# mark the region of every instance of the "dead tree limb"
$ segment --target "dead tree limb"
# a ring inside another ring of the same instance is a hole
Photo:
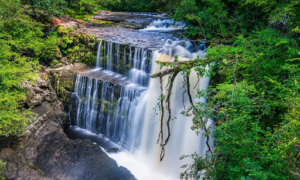
[[[168,61],[155,61],[159,64],[166,65],[193,65],[193,64],[198,62],[194,60],[193,60],[189,60],[191,61],[170,61],[172,62]],[[203,58],[200,60],[208,60],[208,58]]]
[[[169,66],[173,67],[171,69],[167,69],[158,73],[152,75],[151,78],[159,78],[160,80],[161,97],[160,101],[161,111],[161,120],[160,118],[161,124],[160,131],[157,143],[161,142],[160,143],[161,148],[160,161],[162,161],[165,155],[165,147],[168,143],[171,135],[170,123],[172,115],[170,104],[170,98],[172,93],[173,83],[175,79],[179,72],[183,71],[187,68],[192,69],[195,62],[197,61],[185,61],[169,62],[157,61],[158,64],[161,64],[165,66]],[[166,123],[167,125],[168,135],[164,142],[164,138],[163,130],[164,112],[164,103],[163,86],[163,82],[162,78],[167,75],[172,75],[170,81],[166,87],[168,87],[167,96],[166,100],[168,112],[168,118]],[[190,102],[191,105],[196,112],[199,113],[194,104],[193,101],[190,90],[190,75],[189,71],[186,75],[186,82],[188,98]],[[208,149],[211,153],[211,149],[209,143],[209,136],[208,136],[206,142]],[[204,127],[203,128],[208,135],[208,132],[208,131],[206,127],[205,122],[202,118],[201,120],[203,123]],[[207,59],[202,59],[205,60]]]
[[[163,100],[164,102],[163,95],[163,81],[161,76],[160,79],[160,85],[161,91],[160,104],[161,108],[160,106],[161,110],[161,118],[160,123],[161,121],[161,126],[158,140],[157,141],[158,144],[160,140],[161,142],[161,146],[163,143],[163,125],[164,115],[164,111]],[[160,152],[163,153],[164,155],[164,152]]]
[[[179,69],[177,68],[173,68],[171,69],[167,69],[158,73],[151,75],[151,78],[160,78],[170,74],[177,71],[179,72]]]
[[[193,102],[192,97],[190,91],[190,79],[189,81],[190,74],[187,74],[186,77],[187,87],[187,91],[190,103],[195,111],[198,113],[199,113],[199,112],[195,106]],[[212,152],[209,144],[209,134],[207,137],[206,144],[208,148],[209,151]],[[206,127],[206,124],[202,118],[201,121],[202,121],[204,126],[203,129],[204,129],[207,134],[208,132],[208,131]]]
[[[170,98],[172,93],[173,83],[175,79],[179,72],[177,70],[172,76],[170,82],[170,84],[168,89],[166,101],[168,110],[168,118],[167,123],[166,121],[168,131],[168,135],[164,143],[164,144],[160,145],[162,146],[162,152],[164,153],[161,153],[160,160],[161,161],[163,160],[165,153],[165,149],[164,149],[166,145],[167,145],[171,135],[170,123],[172,114],[170,106]],[[163,121],[163,116],[162,119]]]
[[[165,76],[177,71],[179,72],[183,70],[183,69],[188,67],[189,68],[191,69],[195,63],[198,63],[195,61],[183,61],[171,62],[159,61],[155,61],[159,64],[163,64],[161,65],[167,66],[174,65],[174,67],[173,68],[169,68],[165,70],[158,73],[156,73],[152,75],[151,74],[151,78],[157,78]],[[205,58],[201,59],[204,60],[208,60]]]

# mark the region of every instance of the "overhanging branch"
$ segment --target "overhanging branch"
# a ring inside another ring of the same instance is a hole
[[[162,142],[160,142],[164,144],[161,144],[162,149],[160,157],[160,161],[162,161],[164,157],[165,153],[165,149],[164,149],[167,144],[168,144],[171,134],[170,123],[172,114],[171,111],[170,102],[170,98],[172,93],[173,83],[175,79],[179,72],[177,70],[172,76],[170,82],[170,84],[168,89],[166,101],[168,110],[168,118],[167,123],[166,121],[168,131],[168,135],[164,143]],[[163,121],[163,115],[161,118],[161,121]],[[162,129],[161,132],[162,134]],[[161,123],[162,125],[162,122]]]

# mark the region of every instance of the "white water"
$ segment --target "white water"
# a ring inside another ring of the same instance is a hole
[[[150,32],[166,32],[178,30],[183,30],[185,27],[185,23],[181,21],[177,22],[172,19],[163,19],[165,20],[157,19],[159,20],[155,20],[148,25],[147,28],[141,30],[139,31]]]
[[[184,109],[189,107],[190,105],[187,94],[184,94],[184,103],[182,103],[182,94],[186,90],[182,88],[183,77],[182,75],[178,75],[174,82],[174,87],[172,92],[171,101],[172,118],[178,118],[171,122],[171,137],[167,146],[166,147],[166,154],[162,162],[159,161],[160,153],[161,150],[159,146],[156,142],[158,138],[160,127],[159,118],[160,120],[160,112],[155,112],[153,108],[155,107],[158,101],[158,97],[160,96],[160,85],[158,79],[151,79],[148,92],[145,98],[140,99],[139,106],[145,106],[145,112],[143,117],[138,119],[143,119],[144,121],[143,131],[141,145],[138,152],[133,152],[135,158],[151,167],[152,171],[167,175],[168,178],[175,179],[179,179],[179,173],[183,171],[180,167],[185,164],[192,162],[189,159],[179,160],[182,155],[189,155],[196,152],[200,155],[204,155],[207,150],[205,142],[207,140],[200,137],[202,136],[198,136],[189,128],[193,125],[191,117],[186,117],[180,114]],[[170,58],[167,54],[162,54],[154,51],[154,59],[162,61],[170,61],[174,58]],[[200,78],[199,89],[205,89],[209,83],[209,78]],[[190,76],[191,87],[195,86],[198,80],[195,72],[192,72]],[[179,55],[180,60],[188,59],[192,57],[196,54],[191,53],[187,55],[190,57],[184,56],[176,52],[175,54]],[[116,160],[128,168],[129,164],[125,165],[125,160],[120,156],[115,156]],[[153,62],[153,73],[161,71],[160,67]],[[163,87],[166,87],[168,80],[167,76],[163,78]],[[191,93],[193,97],[195,96],[197,89],[191,88]],[[197,56],[204,56],[204,52],[197,52]],[[164,129],[165,138],[168,132]],[[126,158],[126,152],[123,157]],[[165,89],[164,93],[166,93]]]
[[[142,161],[133,154],[127,151],[122,151],[122,152],[115,154],[108,154],[109,156],[110,157],[117,161],[117,164],[120,166],[126,167],[138,180],[173,180],[175,179],[171,177],[166,174],[159,172],[152,166],[148,164],[144,161]]]
[[[172,114],[172,118],[178,118],[171,121],[171,137],[167,146],[163,162],[159,161],[161,149],[157,142],[160,126],[160,112],[154,110],[158,102],[158,99],[161,93],[159,79],[149,79],[150,74],[156,73],[161,71],[160,66],[155,63],[156,60],[165,61],[174,61],[176,55],[183,61],[205,56],[205,48],[203,44],[194,44],[186,40],[176,41],[168,40],[163,48],[159,51],[154,51],[149,56],[149,50],[135,47],[124,48],[124,51],[120,45],[109,42],[101,42],[98,47],[97,62],[97,66],[109,70],[107,74],[112,74],[113,78],[106,78],[108,81],[97,80],[90,77],[78,76],[76,84],[75,100],[72,106],[76,111],[70,113],[70,117],[74,117],[72,121],[74,125],[87,129],[95,133],[100,133],[127,150],[117,154],[109,154],[119,165],[127,168],[140,180],[174,180],[179,179],[179,174],[184,171],[180,167],[185,164],[193,163],[190,159],[178,160],[183,155],[189,155],[196,152],[200,155],[204,155],[207,150],[205,140],[190,129],[192,125],[192,117],[187,117],[179,114],[190,106],[187,95],[183,86],[183,77],[180,73],[175,80],[170,101]],[[194,97],[198,88],[202,90],[206,88],[209,83],[209,78],[200,78],[198,85],[198,76],[193,70],[190,76],[191,88],[191,94]],[[118,82],[129,81],[136,84],[132,85],[112,84],[110,81]],[[163,80],[164,94],[166,94],[166,87],[169,77],[165,76]],[[139,86],[148,87],[146,91],[140,90]],[[164,132],[164,139],[168,135],[165,127]],[[168,115],[169,114],[165,113],[165,122]],[[151,63],[147,60],[151,56]],[[210,143],[212,148],[212,140]]]

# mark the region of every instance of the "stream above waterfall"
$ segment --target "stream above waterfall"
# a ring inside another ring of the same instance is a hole
[[[120,27],[85,27],[78,29],[76,33],[87,33],[103,39],[98,46],[97,51],[96,68],[77,74],[76,82],[69,109],[69,118],[72,126],[65,131],[71,139],[90,139],[106,150],[117,149],[121,152],[113,153],[108,153],[118,164],[127,168],[140,180],[151,180],[155,179],[166,180],[178,179],[181,172],[181,166],[191,162],[187,160],[178,160],[183,155],[188,155],[196,152],[203,156],[206,151],[205,140],[190,130],[192,123],[192,118],[184,116],[180,114],[185,108],[190,106],[187,95],[182,87],[183,76],[179,75],[175,80],[171,100],[172,118],[174,119],[171,123],[172,135],[166,148],[166,155],[163,161],[159,161],[160,147],[156,142],[158,137],[160,112],[157,108],[157,103],[161,93],[159,80],[150,78],[151,74],[156,73],[162,70],[160,66],[156,64],[155,60],[166,61],[174,61],[176,56],[181,60],[192,60],[198,57],[205,57],[206,45],[200,42],[196,43],[176,37],[173,30],[182,30],[185,25],[181,22],[177,22],[160,16],[152,15],[152,22],[142,30],[129,29]],[[194,70],[190,75],[191,81],[191,87],[197,87],[191,90],[191,95],[195,96],[197,89],[205,89],[209,82],[209,78],[199,78]],[[162,79],[164,87],[168,84],[168,75]],[[134,14],[136,19],[139,14]]]

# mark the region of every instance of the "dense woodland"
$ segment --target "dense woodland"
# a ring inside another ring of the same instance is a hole
[[[41,65],[51,66],[56,63],[57,48],[63,49],[68,41],[67,37],[59,33],[47,23],[54,16],[66,16],[81,18],[89,14],[94,14],[99,10],[156,12],[167,12],[170,16],[179,21],[183,21],[187,24],[187,28],[183,36],[195,41],[206,40],[208,48],[205,59],[197,59],[191,64],[182,66],[177,70],[188,77],[192,67],[202,76],[208,76],[212,79],[209,88],[206,92],[198,92],[197,98],[204,97],[208,99],[208,103],[194,103],[183,115],[192,116],[195,125],[190,128],[197,133],[201,130],[206,138],[211,133],[215,141],[215,147],[209,151],[205,157],[200,157],[196,154],[188,155],[181,158],[194,158],[194,164],[184,165],[180,177],[184,179],[200,179],[199,171],[204,170],[203,179],[248,179],[300,179],[300,98],[299,94],[300,66],[300,0],[149,0],[21,0],[0,0],[0,136],[11,136],[21,134],[28,124],[34,118],[29,109],[22,106],[22,101],[25,97],[24,82],[33,82],[36,77]],[[205,123],[212,118],[215,122],[214,128],[206,128]],[[171,64],[160,64],[174,68],[179,68]],[[211,67],[207,72],[206,66]],[[6,164],[0,161],[0,172],[1,164]]]

